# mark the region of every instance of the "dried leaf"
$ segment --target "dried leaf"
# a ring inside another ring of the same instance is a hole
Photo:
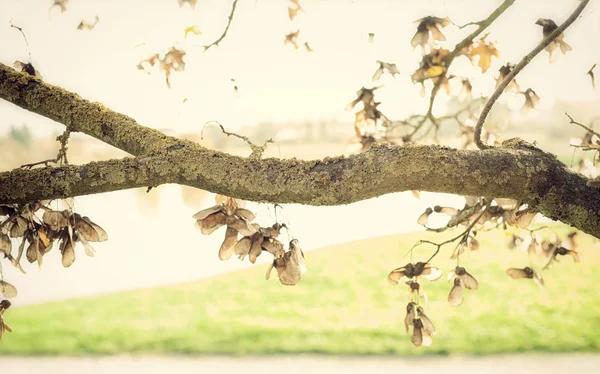
[[[188,26],[184,30],[184,38],[187,38],[188,34],[201,35],[202,33],[199,27],[200,26],[196,24]]]
[[[573,49],[563,40],[564,36],[564,33],[562,33],[557,37],[545,48],[549,53],[549,62],[552,63],[556,60],[557,57],[556,50],[560,48],[561,52],[565,54]],[[550,19],[539,18],[536,22],[536,24],[542,26],[543,30],[543,37],[545,38],[558,28],[558,27],[554,21]]]
[[[478,65],[481,69],[483,74],[487,71],[491,65],[491,57],[493,56],[497,58],[499,57],[499,52],[491,42],[489,43],[485,41],[487,34],[478,41],[477,47],[471,46],[467,56],[474,65],[478,59]]]
[[[99,21],[99,17],[97,16],[95,16],[94,21],[93,23],[90,23],[85,20],[82,20],[79,25],[78,24],[77,30],[86,30],[90,31],[93,30]]]
[[[284,44],[284,45],[291,44],[296,48],[294,49],[298,49],[298,42],[297,40],[299,36],[299,30],[298,30],[294,32],[291,32],[285,35]]]

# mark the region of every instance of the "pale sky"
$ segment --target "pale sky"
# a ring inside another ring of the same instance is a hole
[[[409,43],[416,29],[415,19],[428,15],[447,16],[459,24],[485,17],[502,2],[498,0],[344,1],[300,0],[306,12],[290,23],[285,0],[240,0],[230,32],[220,45],[204,53],[201,46],[213,41],[223,31],[232,2],[199,0],[196,9],[179,8],[176,0],[71,0],[68,11],[61,14],[56,8],[48,15],[49,0],[0,0],[0,62],[27,61],[27,49],[20,33],[10,27],[10,21],[24,29],[28,38],[33,62],[47,82],[64,87],[131,116],[146,126],[184,132],[199,131],[205,122],[215,120],[230,129],[268,120],[279,122],[330,119],[352,122],[354,113],[343,110],[361,86],[370,84],[378,59],[398,64],[401,74],[395,79],[385,75],[377,99],[384,101],[379,109],[395,120],[425,110],[427,99],[419,97],[420,88],[411,84],[410,77],[421,59],[419,50],[413,51]],[[162,186],[160,208],[153,213],[139,212],[132,190],[77,198],[77,208],[107,230],[110,240],[97,246],[96,259],[85,258],[78,248],[79,258],[70,269],[62,269],[55,249],[39,273],[34,265],[27,276],[18,275],[9,265],[4,267],[4,276],[20,288],[19,303],[196,279],[249,265],[235,261],[220,262],[216,254],[224,233],[206,237],[194,229],[191,215],[212,203],[194,208],[182,205],[177,186]],[[415,218],[428,206],[441,202],[438,195],[426,194],[418,201],[405,192],[342,207],[288,206],[285,211],[303,248],[309,250],[328,244],[418,229]],[[574,50],[549,66],[547,53],[540,54],[518,78],[522,88],[533,87],[542,99],[542,108],[548,108],[554,99],[598,100],[598,91],[593,91],[585,72],[600,59],[596,38],[600,33],[598,6],[593,1],[564,37]],[[541,28],[534,23],[539,18],[554,18],[558,24],[577,6],[578,1],[519,0],[489,30],[493,41],[501,53],[483,79],[474,79],[474,96],[491,93],[498,68],[508,61],[515,63],[541,39]],[[157,71],[149,75],[136,69],[137,63],[157,52],[166,52],[172,45],[186,50],[186,71],[172,74],[170,90],[166,88],[163,75]],[[0,100],[0,133],[5,133],[11,124],[27,123],[36,134],[47,135],[61,131],[64,127]],[[301,42],[308,41],[315,52],[309,54],[283,44],[284,34],[300,29]],[[476,78],[481,73],[463,57],[456,61],[454,73]],[[445,31],[449,41],[443,45],[449,49],[471,29],[459,31],[450,25]],[[92,32],[75,30],[82,18],[91,21],[97,14],[101,20]],[[183,28],[197,23],[204,35],[184,37]],[[397,221],[384,219],[390,208],[404,213]],[[399,262],[407,248],[398,248],[389,258]],[[231,78],[238,80],[240,96],[234,96]],[[440,95],[436,114],[441,114],[446,97]],[[462,199],[445,197],[446,201],[458,207]],[[368,32],[375,32],[375,44],[368,44]],[[272,219],[263,207],[263,224]],[[360,219],[380,216],[380,220]]]
[[[176,0],[70,0],[68,12],[48,11],[50,0],[0,0],[0,61],[6,64],[27,59],[27,49],[19,32],[9,26],[9,21],[24,28],[29,40],[33,62],[48,82],[63,86],[89,99],[100,101],[110,108],[130,114],[144,125],[181,131],[194,131],[207,121],[217,120],[230,129],[267,120],[277,121],[331,119],[353,121],[353,114],[343,109],[362,85],[370,85],[376,59],[397,63],[401,74],[395,79],[385,75],[377,99],[384,101],[380,108],[391,118],[402,118],[426,108],[428,98],[420,98],[420,88],[410,83],[410,76],[420,62],[420,50],[413,51],[409,43],[416,29],[415,19],[427,15],[448,16],[457,24],[482,19],[500,4],[501,0],[425,0],[417,2],[369,0],[302,0],[305,12],[291,22],[287,15],[288,2],[281,0],[240,0],[228,35],[221,45],[203,53],[201,46],[214,40],[223,31],[232,2],[221,0],[199,0],[195,10],[179,7]],[[591,100],[599,98],[598,91],[593,90],[585,73],[600,57],[595,36],[600,34],[600,18],[593,1],[577,22],[566,32],[565,39],[574,50],[550,66],[546,52],[539,55],[519,77],[520,86],[533,88],[542,99],[542,108],[548,108],[554,99]],[[508,61],[515,63],[541,39],[541,28],[534,23],[540,17],[551,18],[560,24],[577,5],[578,1],[518,0],[490,29],[490,38],[501,52],[483,79],[474,79],[474,96],[490,93],[499,67]],[[137,63],[157,52],[166,52],[172,45],[187,50],[185,72],[172,74],[172,89],[166,89],[162,73],[156,71],[149,75],[136,69]],[[48,127],[47,122],[4,103],[0,103],[0,131],[12,123],[29,122],[38,133]],[[315,51],[310,54],[283,44],[284,34],[299,29],[301,42],[308,41]],[[481,75],[463,56],[455,62],[452,72],[473,78]],[[473,28],[461,30],[449,25],[444,31],[449,39],[442,46],[450,48]],[[93,31],[77,31],[76,27],[82,19],[92,20],[97,14],[101,20]],[[184,38],[184,27],[198,24],[203,35]],[[239,83],[240,97],[233,96],[231,78]],[[375,44],[368,44],[368,32],[375,32]],[[445,97],[440,97],[437,112],[444,110]]]

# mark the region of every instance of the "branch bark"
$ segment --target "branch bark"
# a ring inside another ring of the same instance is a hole
[[[138,124],[130,117],[111,111],[100,104],[87,101],[75,94],[0,64],[0,98],[64,124],[72,131],[80,131],[139,157],[88,163],[80,166],[69,165],[28,170],[20,169],[0,173],[0,204],[14,203],[99,193],[169,183],[178,183],[242,199],[275,203],[297,203],[313,205],[341,205],[399,191],[417,190],[479,196],[515,198],[531,205],[550,218],[562,221],[600,238],[600,202],[598,190],[587,186],[587,178],[570,171],[553,156],[517,139],[505,142],[503,147],[497,149],[464,151],[434,145],[420,146],[415,145],[401,146],[376,145],[363,154],[312,161],[243,158],[204,148],[198,144],[168,136]]]

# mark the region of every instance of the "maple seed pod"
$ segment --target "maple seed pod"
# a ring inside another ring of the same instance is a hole
[[[0,294],[7,298],[13,298],[17,296],[18,294],[16,287],[9,283],[5,281],[0,281]]]
[[[478,289],[478,281],[471,275],[466,271],[464,267],[457,266],[454,272],[457,277],[460,278],[464,287],[471,290],[475,290]]]
[[[10,308],[12,304],[11,303],[9,300],[4,300],[0,301],[0,310],[5,310]]]
[[[427,316],[424,311],[424,310],[420,305],[417,309],[418,314],[419,318],[421,321],[423,326],[423,330],[427,335],[431,336],[436,334],[436,331],[434,326],[432,322]]]
[[[238,240],[238,232],[234,228],[228,227],[225,234],[225,238],[220,248],[218,255],[221,260],[228,260],[233,255],[234,251],[234,247]]]
[[[415,317],[415,311],[416,303],[412,302],[409,302],[406,307],[406,315],[404,320],[405,330],[407,334],[409,331],[409,326],[412,325],[413,321]]]
[[[423,343],[423,329],[422,331],[423,326],[421,320],[417,318],[418,319],[413,319],[413,333],[411,337],[411,342],[414,346],[418,347],[422,345]]]
[[[75,260],[74,243],[67,237],[63,239],[59,248],[59,249],[62,255],[62,265],[65,267],[69,267],[73,264]]]
[[[251,263],[255,263],[257,258],[262,252],[262,243],[264,239],[264,237],[262,233],[261,232],[257,232],[252,236],[252,240],[249,252],[249,259]]]
[[[457,278],[454,278],[454,284],[449,294],[448,299],[450,305],[454,307],[457,307],[462,304],[463,300],[463,290],[462,281],[459,277],[455,277]]]
[[[242,259],[249,253],[252,241],[250,237],[244,237],[241,239],[235,244],[234,249],[234,253],[239,256]]]
[[[202,234],[208,235],[216,230],[226,224],[226,220],[227,216],[222,212],[217,212],[206,217],[205,219],[196,221],[196,225],[200,227]]]

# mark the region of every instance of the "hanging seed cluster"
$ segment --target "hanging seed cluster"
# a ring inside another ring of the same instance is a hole
[[[0,255],[25,274],[21,261],[24,254],[29,263],[37,262],[41,268],[44,256],[56,246],[61,254],[61,260],[64,267],[70,267],[76,259],[75,248],[77,243],[81,243],[87,256],[94,256],[95,251],[89,242],[104,242],[108,239],[107,232],[89,218],[74,212],[72,199],[63,200],[69,208],[62,210],[54,210],[48,207],[51,201],[38,201],[25,204],[0,205]],[[3,279],[0,271],[0,297],[8,299],[18,296],[17,288]],[[6,331],[13,332],[4,321],[3,313],[12,305],[9,300],[1,300],[0,305],[0,341]],[[14,248],[12,243],[20,241],[19,245]]]
[[[196,213],[193,217],[196,221],[196,227],[200,229],[202,234],[209,235],[221,227],[226,227],[224,240],[219,250],[218,255],[221,260],[228,260],[235,254],[241,261],[247,257],[251,263],[255,263],[258,257],[264,252],[271,254],[274,259],[267,272],[265,279],[269,279],[272,269],[276,269],[280,282],[285,285],[295,285],[300,279],[305,270],[304,255],[296,239],[290,241],[288,250],[285,249],[283,244],[278,238],[284,225],[277,223],[267,227],[262,227],[254,221],[256,215],[244,207],[246,202],[217,194],[215,201],[216,205]]]
[[[43,261],[43,256],[50,252],[56,244],[62,256],[62,263],[64,267],[70,267],[76,259],[75,248],[77,243],[81,243],[87,255],[93,257],[95,251],[89,242],[102,242],[108,239],[107,232],[89,218],[76,213],[70,208],[60,211],[51,209],[40,202],[35,202],[20,206],[0,206],[0,216],[4,216],[0,233],[0,252],[15,266],[22,270],[20,260],[24,252],[27,259],[30,263],[37,262],[40,267]],[[16,258],[13,254],[12,239],[21,240]]]

